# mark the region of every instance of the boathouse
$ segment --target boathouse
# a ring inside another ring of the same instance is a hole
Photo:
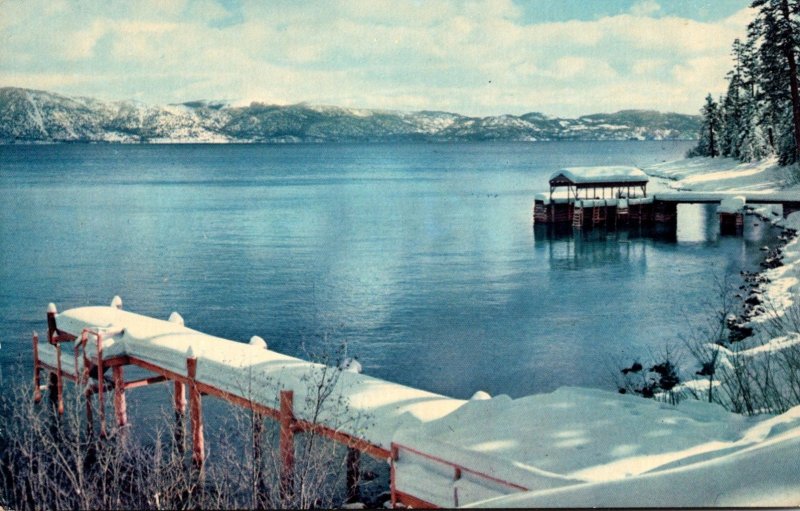
[[[570,223],[579,228],[588,223],[592,225],[605,224],[615,225],[620,222],[649,220],[652,215],[652,198],[647,196],[647,185],[649,178],[643,171],[635,167],[619,166],[602,166],[598,167],[573,167],[561,169],[552,174],[549,180],[549,194],[537,194],[534,205],[534,221],[538,223]]]

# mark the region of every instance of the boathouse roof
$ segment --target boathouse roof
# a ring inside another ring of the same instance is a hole
[[[562,168],[551,175],[550,180],[551,186],[564,185],[591,185],[595,186],[602,185],[639,184],[644,184],[648,182],[649,178],[643,171],[636,167],[620,166],[595,166],[593,167],[574,167]]]

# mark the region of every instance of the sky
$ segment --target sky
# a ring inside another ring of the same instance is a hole
[[[0,0],[0,86],[24,87],[109,100],[132,100],[161,104],[200,100],[224,100],[239,106],[255,101],[276,104],[307,103],[390,110],[437,110],[479,116],[537,112],[564,117],[634,108],[696,114],[707,94],[721,95],[726,89],[725,75],[731,66],[730,47],[736,37],[744,38],[753,14],[748,0],[326,0],[138,0],[132,1]]]

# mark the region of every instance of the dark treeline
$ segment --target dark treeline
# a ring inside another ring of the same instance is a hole
[[[703,119],[698,145],[690,151],[689,156],[727,156],[743,161],[752,161],[776,154],[782,166],[800,162],[800,95],[798,91],[798,76],[797,61],[800,44],[800,0],[754,0],[750,6],[757,9],[756,18],[749,24],[747,41],[735,40],[732,49],[735,67],[727,74],[728,92],[717,101],[709,94],[701,111]]]

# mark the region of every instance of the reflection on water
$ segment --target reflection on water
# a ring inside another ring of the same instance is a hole
[[[570,227],[566,229],[556,226],[537,225],[534,227],[536,243],[547,248],[551,270],[558,271],[567,270],[590,266],[601,266],[623,262],[629,263],[635,260],[646,266],[646,245],[638,242],[644,238],[643,228],[638,228],[611,230],[600,228],[588,230],[574,230]]]

